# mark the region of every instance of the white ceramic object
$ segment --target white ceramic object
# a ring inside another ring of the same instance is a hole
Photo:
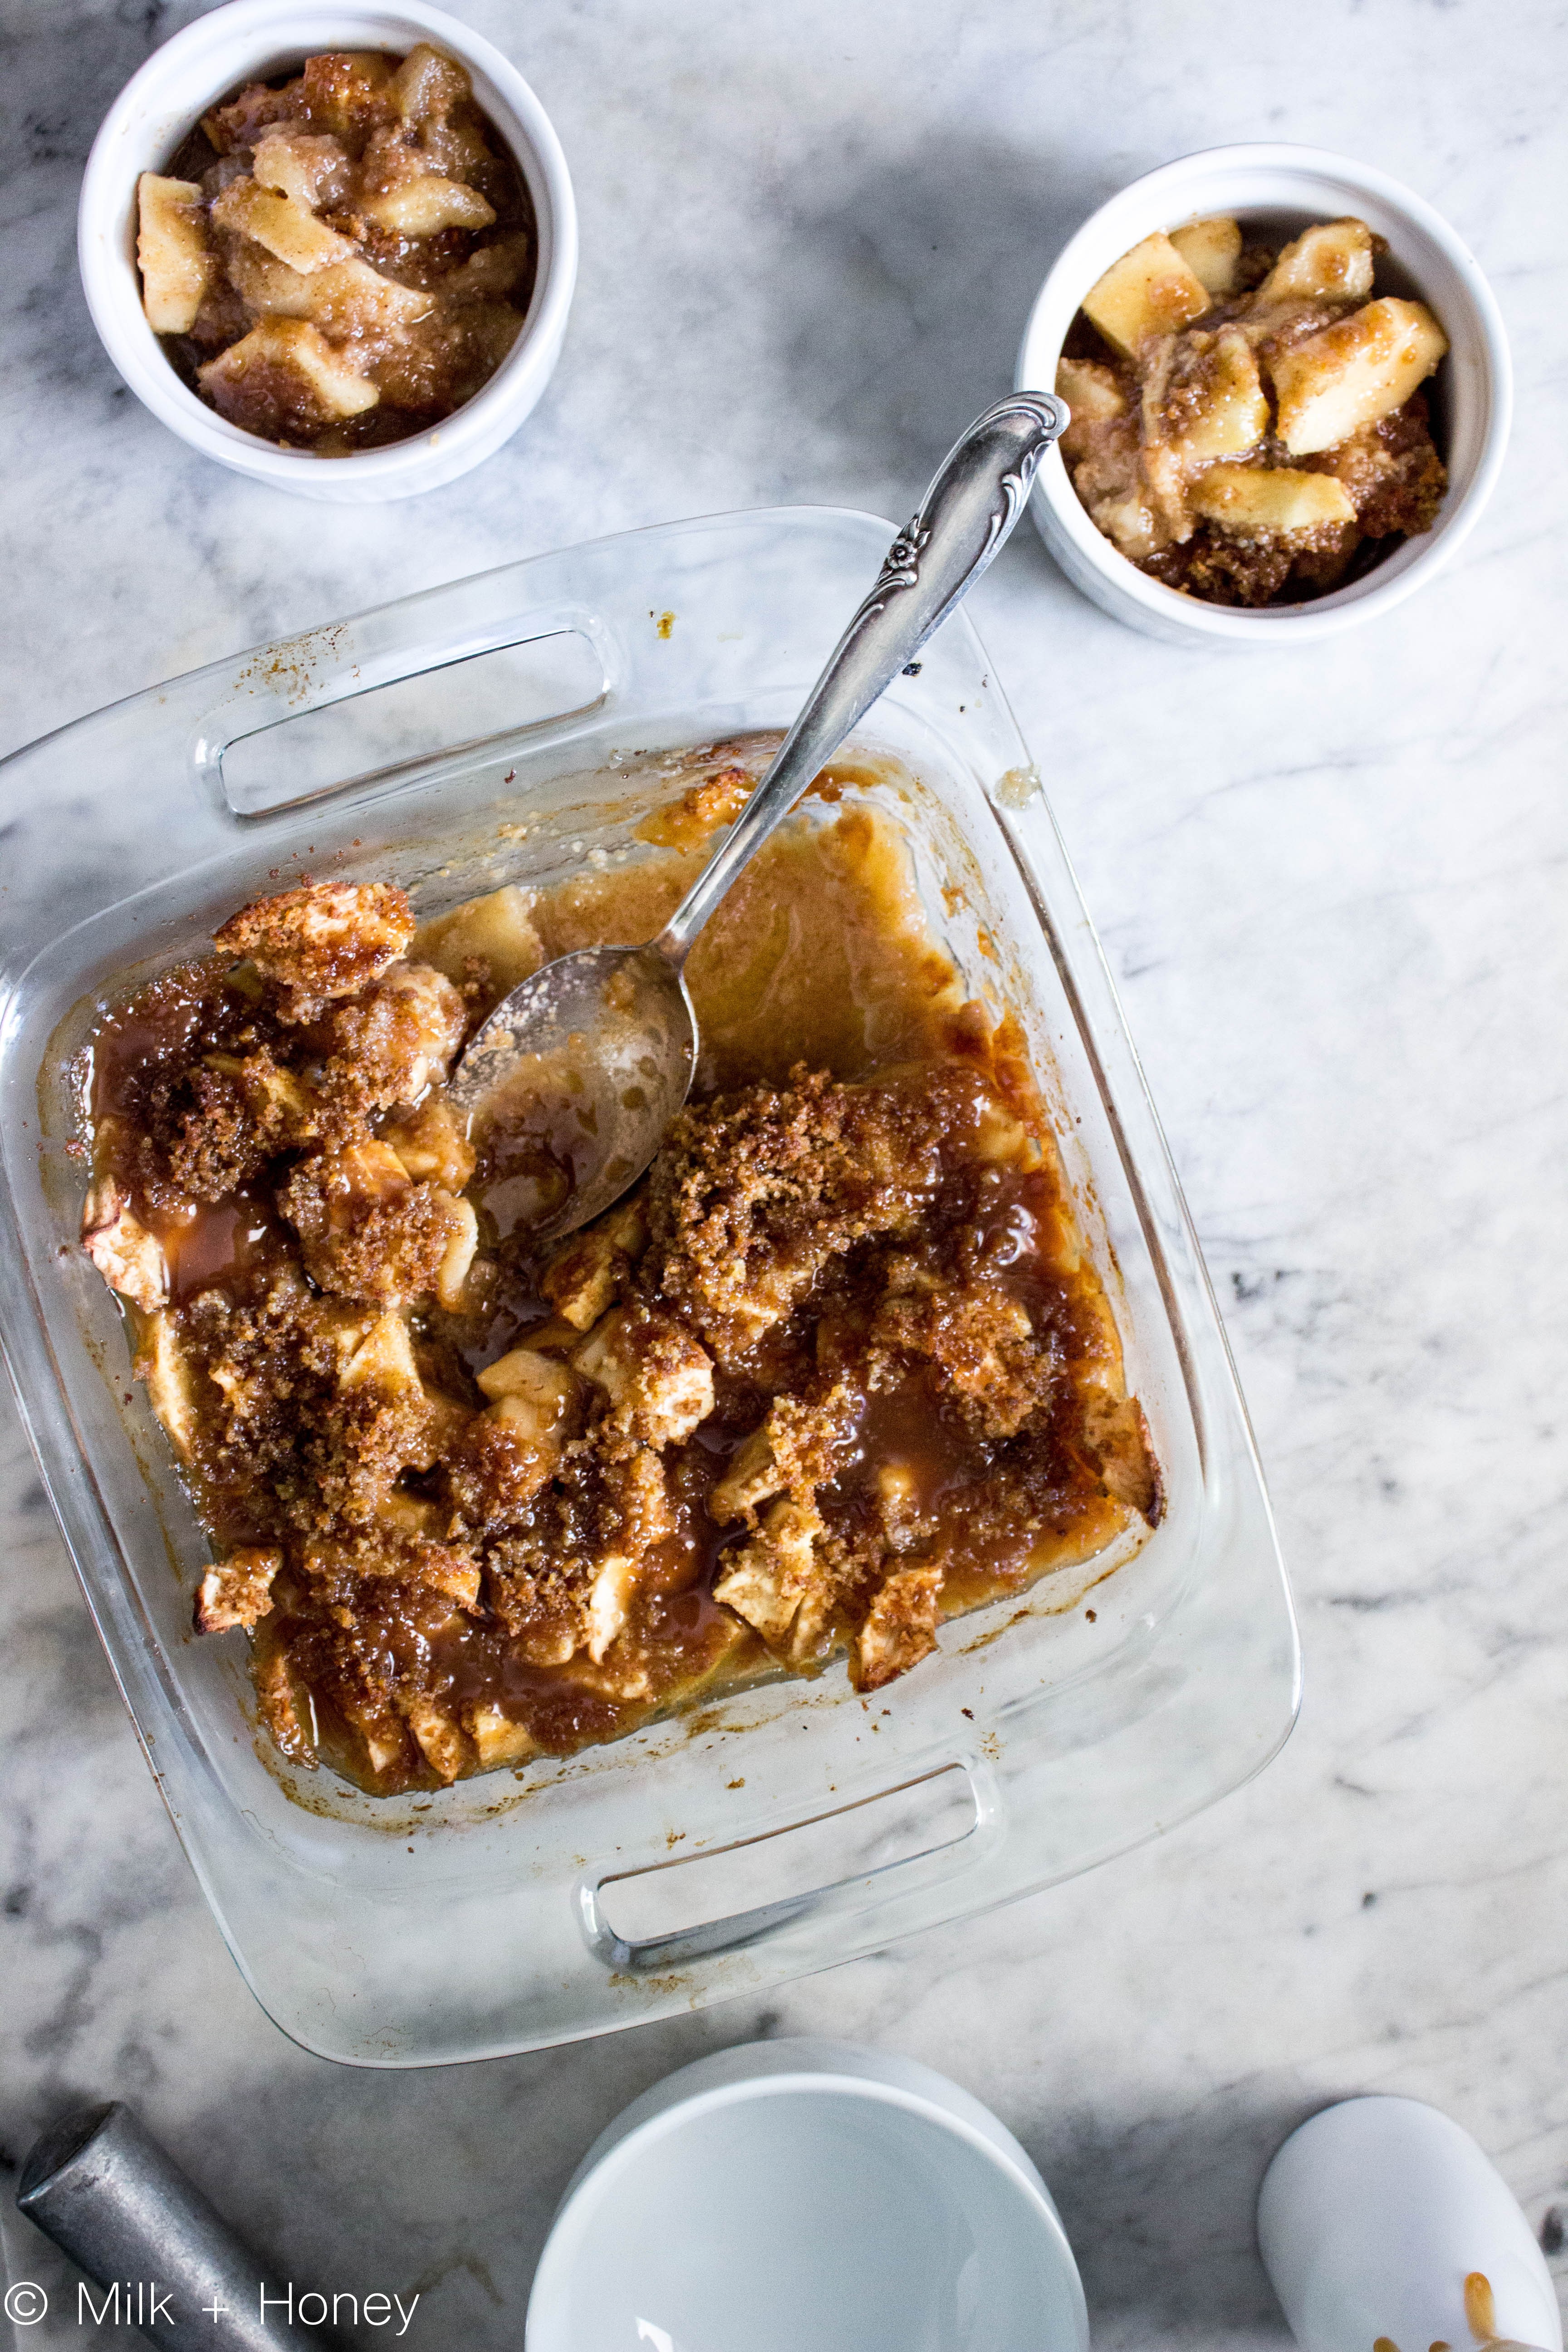
[[[535,406],[559,356],[575,280],[578,234],[571,180],[559,139],[531,88],[494,46],[425,0],[384,6],[370,0],[232,0],[174,35],[137,71],[109,111],[89,154],[79,207],[79,262],[89,307],[104,346],[131,389],[162,423],[203,454],[247,477],[310,499],[351,505],[379,502],[446,485],[494,453]],[[183,138],[213,102],[242,82],[288,70],[313,53],[349,48],[404,51],[426,39],[458,58],[469,71],[478,102],[518,163],[533,205],[540,241],[536,280],[522,331],[495,374],[475,397],[440,424],[396,444],[336,458],[279,447],[222,419],[180,380],[145,319],[135,257],[137,179],[143,170],[162,170]]]
[[[1431,304],[1452,346],[1436,379],[1446,432],[1449,488],[1433,530],[1408,540],[1362,579],[1306,604],[1247,611],[1204,604],[1144,575],[1099,530],[1080,504],[1059,451],[1050,453],[1037,473],[1031,509],[1046,544],[1074,585],[1115,618],[1169,642],[1273,648],[1315,642],[1385,613],[1423,585],[1455,554],[1480,515],[1504,458],[1511,415],[1511,365],[1500,313],[1479,267],[1454,229],[1425,200],[1384,172],[1323,150],[1279,142],[1215,148],[1179,159],[1138,179],[1094,214],[1073,236],[1051,269],[1032,310],[1020,350],[1017,385],[1052,390],[1061,345],[1083,296],[1111,263],[1150,233],[1216,213],[1292,235],[1310,221],[1357,215],[1389,244],[1384,272]]]
[[[801,2039],[747,2044],[702,2059],[665,2079],[627,2107],[595,2142],[569,2185],[535,2275],[526,2322],[526,2352],[1088,2352],[1088,2321],[1078,2270],[1049,2193],[1025,2151],[981,2103],[932,2070],[908,2059],[837,2042]]]
[[[1467,2352],[1488,2341],[1562,2352],[1563,2336],[1553,2285],[1542,2252],[1513,2196],[1474,2139],[1450,2118],[1420,2101],[1383,2095],[1348,2099],[1314,2116],[1281,2146],[1265,2176],[1257,2210],[1259,2252],[1301,2352],[1371,2352],[1380,2338],[1405,2352],[1425,2352],[1439,2343]],[[1496,2314],[1493,2336],[1478,2328],[1466,2303],[1466,2278],[1476,2273],[1489,2282]]]

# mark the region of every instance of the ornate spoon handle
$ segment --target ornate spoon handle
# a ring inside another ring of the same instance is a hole
[[[876,583],[850,623],[803,709],[731,830],[652,947],[679,969],[694,940],[739,874],[866,712],[949,614],[1000,549],[1025,507],[1037,461],[1067,425],[1068,411],[1055,396],[1024,391],[998,403],[971,425],[939,468],[914,519],[892,544]]]

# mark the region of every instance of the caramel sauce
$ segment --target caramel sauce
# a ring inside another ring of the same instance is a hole
[[[954,964],[933,941],[900,836],[888,821],[851,806],[826,827],[795,821],[773,838],[741,876],[693,949],[685,974],[698,1018],[701,1048],[694,1091],[702,1096],[760,1081],[779,1084],[801,1060],[851,1080],[876,1067],[952,1050],[963,998]],[[696,849],[566,881],[542,895],[531,911],[548,961],[580,947],[650,940],[664,927],[700,868]]]
[[[214,1285],[236,1286],[281,1247],[282,1236],[270,1203],[242,1190],[220,1203],[195,1205],[188,1220],[163,1219],[161,1234],[170,1268],[170,1298],[176,1306]]]
[[[210,992],[212,977],[209,966],[176,967],[141,990],[130,1003],[106,1009],[93,1031],[83,1062],[83,1077],[92,1127],[97,1132],[106,1118],[135,1115],[143,1084],[196,1037]]]

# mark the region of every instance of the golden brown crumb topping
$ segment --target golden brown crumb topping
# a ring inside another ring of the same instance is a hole
[[[510,350],[526,314],[537,257],[532,214],[521,175],[475,102],[467,70],[435,47],[422,43],[401,59],[374,51],[317,55],[294,78],[249,85],[209,111],[163,173],[140,178],[138,256],[146,314],[178,371],[221,416],[261,437],[332,456],[403,438],[440,420],[480,390]]]
[[[287,891],[241,908],[214,936],[219,954],[248,959],[277,991],[280,1016],[291,1021],[306,1020],[334,998],[354,994],[406,953],[416,925],[405,892],[390,886],[329,883]]]
[[[847,1073],[805,1065],[710,1091],[679,1116],[644,1182],[542,1260],[500,1226],[443,1081],[489,983],[471,995],[411,950],[470,964],[574,920],[548,894],[468,902],[416,936],[403,893],[377,886],[310,886],[247,908],[216,934],[221,954],[164,974],[102,1019],[90,1049],[94,1169],[83,1242],[132,1311],[136,1363],[215,1548],[195,1604],[199,1631],[247,1630],[263,1719],[280,1748],[386,1793],[608,1738],[705,1692],[845,1655],[858,1688],[878,1689],[932,1650],[943,1618],[1100,1551],[1137,1517],[1158,1517],[1159,1479],[1102,1290],[1076,1238],[1050,1139],[1012,1041],[941,998],[898,895],[878,899],[890,844],[851,813],[780,849],[773,881],[818,898],[850,862],[891,969],[901,954],[923,1052]],[[710,824],[727,821],[729,784],[709,794]],[[690,822],[691,792],[670,805],[672,827]]]
[[[1373,294],[1381,240],[1355,218],[1314,225],[1280,250],[1244,244],[1238,223],[1218,215],[1147,237],[1111,266],[1087,294],[1059,363],[1057,387],[1072,411],[1061,445],[1079,498],[1100,530],[1139,568],[1181,592],[1227,605],[1298,602],[1326,592],[1368,567],[1398,539],[1430,529],[1447,484],[1420,386],[1448,349],[1442,329],[1424,303]]]

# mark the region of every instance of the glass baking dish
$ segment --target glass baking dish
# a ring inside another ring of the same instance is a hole
[[[746,1692],[598,1749],[391,1801],[284,1765],[256,1728],[241,1638],[193,1639],[189,1596],[206,1549],[129,1366],[117,1306],[76,1245],[82,1183],[62,1068],[104,991],[205,946],[212,925],[238,904],[307,871],[402,881],[425,913],[504,881],[543,882],[617,852],[659,790],[662,754],[787,722],[883,559],[891,527],[847,511],[783,509],[647,530],[500,569],[193,673],[74,724],[4,763],[9,851],[0,1056],[5,1182],[0,1328],[26,1424],[99,1630],[172,1817],[241,1970],[270,2016],[311,2051],[369,2066],[441,2063],[544,2045],[763,1988],[1041,1888],[1151,1836],[1244,1781],[1279,1749],[1299,1702],[1297,1635],[1260,1473],[1210,1286],[1111,983],[1034,769],[971,625],[955,616],[869,716],[856,746],[903,767],[868,765],[866,788],[903,826],[919,888],[973,992],[1005,1000],[1026,1026],[1058,1128],[1079,1220],[1107,1284],[1169,1489],[1165,1517],[1082,1607],[1082,1571],[949,1624],[939,1654],[872,1700],[855,1696],[842,1669]]]

